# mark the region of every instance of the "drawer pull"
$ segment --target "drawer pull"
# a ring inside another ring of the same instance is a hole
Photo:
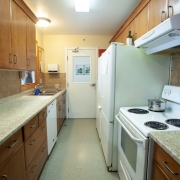
[[[9,53],[9,63],[12,63],[12,55],[13,54]]]
[[[46,152],[47,148],[45,146],[42,150],[42,152]]]
[[[29,145],[33,145],[36,141],[37,140],[32,140]]]
[[[38,165],[34,165],[31,171],[33,174],[37,169]]]
[[[43,112],[43,117],[47,117],[47,113],[45,112]]]
[[[35,123],[31,126],[30,127],[30,128],[34,128],[36,125],[36,123]]]
[[[7,175],[2,175],[2,177],[1,175],[2,179],[8,180],[8,179]]]
[[[41,127],[41,131],[42,130],[46,129],[46,126],[42,126],[44,127]]]
[[[13,144],[7,147],[9,148],[13,148],[18,142],[18,140],[14,140]]]
[[[161,22],[163,22],[166,18],[166,12],[164,11],[162,11],[161,16]],[[164,14],[164,18],[163,20],[163,16]]]
[[[163,163],[167,170],[168,170],[174,175],[178,175],[178,173],[174,172],[168,167],[167,162],[164,161]]]

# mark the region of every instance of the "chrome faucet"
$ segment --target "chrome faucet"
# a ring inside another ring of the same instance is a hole
[[[41,84],[37,84],[34,88],[34,89],[38,89],[36,88]]]

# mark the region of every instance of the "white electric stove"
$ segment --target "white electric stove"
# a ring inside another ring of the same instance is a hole
[[[148,106],[132,107],[121,107],[119,110],[119,114],[115,115],[118,122],[118,156],[119,160],[118,167],[118,172],[121,180],[150,180],[152,172],[151,171],[152,166],[153,148],[153,141],[149,137],[149,133],[153,131],[175,131],[180,130],[180,87],[173,86],[169,86],[165,85],[162,94],[162,98],[168,101],[166,103],[166,108],[164,112],[159,112],[149,111]],[[160,129],[155,129],[158,127]]]

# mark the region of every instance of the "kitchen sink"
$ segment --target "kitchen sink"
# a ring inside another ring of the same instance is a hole
[[[41,93],[37,95],[33,94],[35,93],[29,95],[38,96],[50,96],[54,95],[60,91],[61,91],[61,89],[57,90],[51,89],[45,89],[41,90]]]

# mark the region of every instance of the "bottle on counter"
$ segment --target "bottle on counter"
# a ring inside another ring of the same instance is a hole
[[[133,41],[132,34],[131,36],[131,31],[129,31],[128,34],[126,41],[127,45],[132,45]]]

